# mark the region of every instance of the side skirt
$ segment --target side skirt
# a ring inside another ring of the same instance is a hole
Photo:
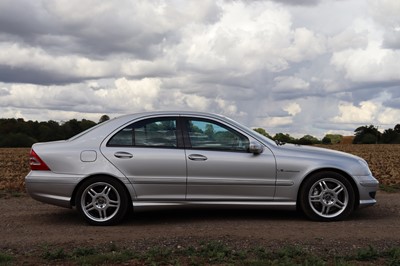
[[[168,202],[152,201],[133,201],[132,203],[134,211],[157,210],[176,208],[235,208],[240,209],[242,208],[249,209],[247,208],[264,209],[296,210],[296,202],[282,202],[268,201],[264,202],[260,201],[181,201]]]

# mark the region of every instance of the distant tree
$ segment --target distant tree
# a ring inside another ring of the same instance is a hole
[[[98,123],[102,123],[111,119],[110,118],[108,115],[102,115],[100,118]]]
[[[0,138],[0,147],[29,147],[33,145],[37,140],[23,133],[12,133],[7,135]]]
[[[256,129],[252,129],[262,135],[271,139],[273,138],[264,130],[266,129],[260,128],[254,128]]]
[[[368,126],[364,126],[358,127],[355,131],[355,137],[353,141],[354,144],[371,144],[378,143],[380,140],[381,134],[378,130],[378,128],[372,125]]]
[[[64,123],[61,125],[55,121],[50,120],[46,122],[30,121],[25,121],[21,118],[16,119],[12,118],[8,119],[0,119],[0,147],[29,147],[34,143],[39,141],[44,142],[56,140],[61,140],[69,138],[97,124],[92,121],[84,119],[80,121],[73,119]]]
[[[88,129],[96,125],[96,123],[90,120],[82,119],[79,123],[80,131],[79,133]]]
[[[400,124],[398,124],[394,127],[394,131],[398,133],[400,133]]]
[[[331,138],[330,138],[326,136],[322,139],[322,144],[327,144],[325,145],[329,144],[332,144],[332,142]]]
[[[324,138],[325,138],[325,137],[330,139],[332,144],[337,144],[341,142],[343,136],[339,134],[326,134]]]
[[[298,144],[305,145],[311,145],[320,143],[320,141],[316,138],[314,136],[308,135],[306,135],[304,136],[297,141]]]
[[[277,133],[273,138],[274,140],[286,143],[291,143],[294,141],[294,137],[293,139],[289,134],[280,133]]]
[[[383,133],[381,137],[381,142],[387,144],[396,144],[400,143],[400,132],[396,132],[396,130],[394,129],[386,129]]]

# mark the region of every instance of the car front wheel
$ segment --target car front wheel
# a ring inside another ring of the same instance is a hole
[[[354,208],[355,200],[355,195],[354,190],[350,182],[342,175],[338,173],[326,171],[314,174],[306,180],[301,189],[299,198],[302,211],[304,212],[307,217],[313,220],[324,221],[335,221],[344,219],[351,214]]]
[[[89,224],[94,225],[111,225],[117,223],[123,219],[127,211],[128,202],[128,198],[122,185],[117,181],[108,177],[99,177],[97,178],[89,179],[83,183],[77,191],[76,204],[77,209]]]

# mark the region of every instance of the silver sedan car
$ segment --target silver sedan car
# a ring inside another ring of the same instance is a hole
[[[319,148],[277,143],[230,119],[219,115],[194,112],[152,112],[122,116],[100,124],[68,140],[33,144],[30,155],[31,172],[26,176],[26,188],[31,197],[42,202],[70,208],[74,207],[90,225],[110,225],[121,221],[129,210],[178,206],[220,206],[255,207],[300,210],[310,219],[321,221],[333,221],[345,219],[357,208],[376,204],[375,196],[379,182],[373,177],[366,161],[350,154]]]

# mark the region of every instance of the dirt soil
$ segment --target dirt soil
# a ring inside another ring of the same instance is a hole
[[[319,253],[345,254],[370,245],[379,249],[384,249],[400,245],[400,193],[388,193],[379,191],[377,196],[378,202],[375,206],[358,210],[346,221],[326,223],[309,221],[300,214],[292,211],[260,210],[227,210],[185,209],[141,212],[132,214],[120,225],[108,227],[97,227],[87,225],[75,210],[48,205],[35,201],[25,194],[20,197],[0,198],[0,251],[14,254],[21,259],[25,256],[31,257],[42,252],[44,246],[69,248],[105,245],[112,243],[126,247],[138,249],[147,249],[154,245],[172,247],[184,247],[205,241],[213,240],[222,241],[239,248],[260,247],[275,249],[288,245],[300,244],[309,250]]]

